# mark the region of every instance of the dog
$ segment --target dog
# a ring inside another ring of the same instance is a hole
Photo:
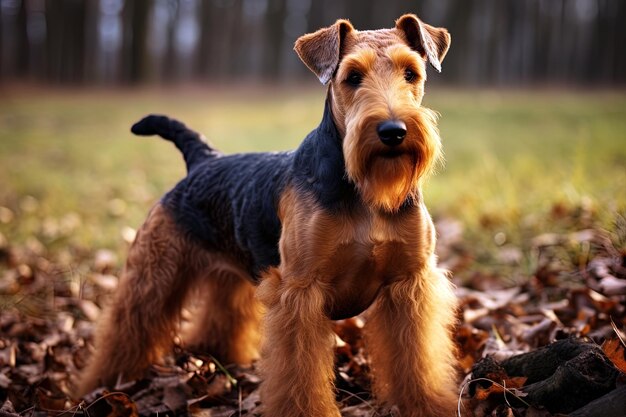
[[[428,25],[411,13],[400,17],[392,29],[357,31],[347,19],[299,38],[294,48],[301,60],[328,88],[322,121],[293,152],[224,155],[209,146],[199,134],[167,116],[147,116],[131,128],[138,135],[159,135],[173,142],[184,156],[188,174],[154,206],[132,244],[118,289],[96,332],[94,356],[82,372],[79,386],[83,394],[98,386],[141,377],[146,368],[169,351],[182,307],[193,289],[201,291],[204,308],[194,317],[195,327],[182,337],[186,346],[206,350],[223,362],[249,363],[259,358],[259,344],[262,337],[259,365],[262,377],[261,394],[263,414],[268,417],[340,417],[333,389],[334,369],[332,321],[368,312],[365,333],[373,377],[373,391],[379,403],[397,407],[402,416],[454,416],[457,387],[453,337],[456,300],[448,276],[436,266],[435,230],[423,198],[422,185],[442,156],[435,112],[421,106],[428,62],[439,71],[452,39],[446,29]]]

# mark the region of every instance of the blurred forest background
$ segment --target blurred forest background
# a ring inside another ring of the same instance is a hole
[[[0,0],[0,80],[4,82],[20,80],[57,84],[110,84],[165,83],[176,81],[294,81],[309,75],[292,50],[295,39],[302,34],[333,23],[339,17],[349,18],[357,29],[372,29],[392,26],[395,19],[404,13],[415,12],[427,23],[447,27],[453,35],[453,52],[446,60],[444,81],[448,83],[471,85],[585,84],[608,85],[626,83],[626,1],[619,0],[385,0]]]
[[[450,270],[460,299],[460,324],[456,337],[465,376],[483,356],[533,350],[558,338],[586,336],[598,344],[626,327],[626,0],[0,0],[0,416],[15,417],[31,412],[50,415],[63,409],[77,415],[113,415],[104,402],[90,398],[80,404],[69,399],[75,371],[85,365],[95,323],[116,287],[128,249],[151,206],[186,173],[179,154],[168,141],[132,137],[129,127],[147,113],[165,113],[185,122],[225,153],[292,149],[320,122],[326,90],[298,59],[292,48],[297,37],[348,17],[357,29],[390,28],[402,13],[415,13],[429,24],[448,28],[453,38],[440,75],[429,67],[424,104],[442,114],[439,121],[446,163],[425,185],[425,199],[437,225],[439,265]],[[213,358],[180,352],[169,380],[177,391],[171,391],[162,377],[126,391],[142,415],[194,415],[193,411],[212,408],[215,416],[252,415],[258,404],[257,376],[233,372],[243,390],[235,390]],[[350,348],[337,346],[343,416],[384,416],[365,402],[363,412],[348,411],[368,391],[367,366],[357,330],[337,331]],[[532,409],[512,412],[506,395],[493,413],[479,401],[480,415],[550,416]],[[576,407],[558,395],[558,412],[568,413]],[[106,397],[111,409],[121,398]],[[169,396],[173,392],[187,392],[186,396]]]

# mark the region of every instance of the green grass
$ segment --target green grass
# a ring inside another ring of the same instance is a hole
[[[626,94],[579,92],[477,92],[463,94],[445,93],[433,98],[431,105],[442,113],[441,128],[447,159],[446,169],[431,183],[430,194],[436,207],[462,218],[470,225],[485,215],[502,217],[506,220],[516,220],[533,213],[544,212],[556,203],[568,206],[591,205],[601,218],[608,219],[616,212],[624,210],[626,199]]]
[[[153,138],[134,138],[129,132],[130,125],[146,113],[157,112],[173,115],[205,134],[217,148],[227,152],[292,149],[320,120],[325,93],[322,87],[313,90],[261,89],[251,92],[239,90],[89,92],[17,91],[4,92],[0,105],[0,206],[11,210],[0,209],[0,232],[13,244],[37,239],[48,248],[82,247],[88,250],[103,247],[123,249],[122,231],[125,226],[138,227],[150,206],[184,174],[184,165],[178,151],[169,143]],[[556,226],[547,215],[553,206],[590,208],[608,228],[615,215],[626,210],[626,94],[622,92],[509,91],[456,91],[432,87],[424,103],[441,113],[440,124],[447,164],[427,184],[427,202],[434,216],[451,216],[463,221],[472,237],[483,235],[487,223],[490,233],[502,231],[514,240],[523,238],[519,226],[533,223],[535,229],[549,231]]]

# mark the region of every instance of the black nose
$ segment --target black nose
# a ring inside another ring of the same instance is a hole
[[[390,146],[396,146],[401,144],[406,134],[406,126],[404,122],[396,120],[390,120],[382,122],[378,125],[377,130],[380,139],[385,145]]]

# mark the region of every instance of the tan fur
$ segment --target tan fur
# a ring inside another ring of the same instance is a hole
[[[279,246],[281,264],[265,272],[256,294],[243,269],[233,260],[209,253],[184,238],[161,206],[157,205],[140,231],[130,253],[120,287],[97,331],[95,357],[81,377],[83,394],[101,383],[112,385],[118,379],[136,378],[169,347],[181,308],[192,288],[198,288],[203,304],[196,315],[196,326],[183,338],[191,348],[206,349],[223,361],[248,362],[257,357],[258,324],[264,307],[260,368],[263,378],[261,397],[265,417],[340,417],[335,400],[333,355],[334,339],[331,320],[354,316],[369,309],[366,333],[376,397],[382,404],[397,406],[403,417],[448,417],[454,415],[457,388],[454,345],[451,332],[454,325],[456,301],[447,275],[436,267],[434,227],[423,200],[421,186],[442,155],[436,114],[422,106],[427,61],[437,67],[449,48],[450,37],[445,29],[428,26],[413,15],[404,15],[393,29],[359,32],[346,20],[298,39],[295,49],[304,62],[325,83],[330,81],[329,92],[333,119],[341,137],[347,178],[354,183],[360,197],[349,209],[327,211],[305,192],[288,184],[277,207],[282,228]],[[391,149],[378,138],[377,127],[382,121],[399,120],[407,124],[404,142]],[[358,87],[345,81],[355,72],[363,77]],[[407,69],[417,76],[407,81]]]

